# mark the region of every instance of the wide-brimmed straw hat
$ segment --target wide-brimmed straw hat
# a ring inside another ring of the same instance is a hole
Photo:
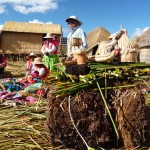
[[[74,20],[78,22],[80,27],[83,23],[75,16],[71,16],[65,20],[67,21],[65,22],[69,22],[70,20]]]
[[[33,57],[33,59],[37,56],[33,53],[30,53],[27,57],[27,59],[32,59]]]
[[[30,52],[29,57],[35,57],[37,56],[33,53],[31,53]]]
[[[46,33],[48,34],[44,37],[42,38],[52,38],[53,40],[53,37],[51,33]]]
[[[43,64],[42,59],[41,57],[38,57],[34,59],[33,64]]]

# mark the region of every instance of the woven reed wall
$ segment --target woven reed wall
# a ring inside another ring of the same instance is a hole
[[[42,43],[42,36],[44,35],[40,34],[30,33],[25,33],[9,32],[2,32],[1,37],[1,48],[5,54],[28,54],[32,52],[34,52],[35,54],[39,54],[41,53],[40,49],[41,51]]]
[[[139,56],[140,62],[144,62],[150,64],[150,46],[148,47],[142,48],[141,47]]]

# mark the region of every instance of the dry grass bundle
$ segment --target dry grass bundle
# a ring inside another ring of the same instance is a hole
[[[109,119],[108,114],[105,114],[105,109],[104,104],[100,95],[98,91],[94,91],[93,89],[88,89],[90,90],[82,90],[76,95],[71,95],[71,99],[70,103],[71,111],[69,112],[68,100],[68,96],[58,98],[52,95],[49,95],[48,114],[48,118],[47,122],[49,134],[50,134],[52,143],[53,145],[64,144],[68,147],[76,149],[80,149],[85,150],[86,146],[79,135],[76,131],[74,126],[69,115],[69,114],[73,116],[72,117],[75,123],[76,128],[78,129],[83,138],[89,145],[90,146],[99,149],[102,147],[109,149],[114,144],[113,142],[114,134],[111,127],[111,123]]]
[[[136,147],[140,147],[145,144],[146,145],[150,144],[148,141],[148,136],[150,136],[149,131],[150,125],[147,126],[147,122],[144,115],[146,115],[148,120],[148,113],[145,114],[145,100],[143,94],[139,88],[135,87],[136,88],[130,88],[122,90],[116,89],[108,92],[109,109],[110,109],[114,119],[117,118],[115,121],[117,123],[119,135],[120,139],[119,137],[118,141],[110,121],[105,113],[105,108],[101,97],[98,92],[94,90],[88,89],[90,90],[83,90],[76,94],[78,95],[71,95],[71,103],[70,101],[71,108],[71,112],[76,126],[79,131],[87,143],[91,146],[98,149],[102,147],[107,149],[123,147],[123,144],[125,149],[133,149]],[[69,118],[68,96],[59,98],[54,96],[50,95],[48,107],[48,118],[47,122],[49,133],[51,137],[50,141],[51,141],[53,145],[65,144],[67,147],[71,147],[77,149],[86,149],[84,143],[77,133],[74,128],[70,117]]]
[[[123,142],[126,149],[132,149],[136,147],[141,147],[139,146],[143,145],[146,140],[146,129],[147,123],[146,119],[144,119],[146,115],[145,112],[145,99],[143,94],[140,88],[138,87],[133,87],[135,88],[121,89],[123,90],[117,89],[115,91],[115,100],[114,100],[116,108],[117,114],[118,127],[120,131]]]

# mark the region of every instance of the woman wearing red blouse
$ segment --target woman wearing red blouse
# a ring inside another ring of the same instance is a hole
[[[58,52],[59,41],[51,34],[50,33],[46,33],[48,34],[43,38],[45,39],[43,45],[41,49],[41,51],[44,55],[43,57],[44,63],[47,68],[52,71],[52,70],[56,70],[56,68],[54,64],[59,63],[59,58],[57,54]]]

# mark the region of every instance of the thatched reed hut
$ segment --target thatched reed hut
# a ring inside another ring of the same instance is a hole
[[[41,24],[35,23],[19,22],[15,22],[9,21],[7,22],[6,22],[1,30],[0,41],[0,47],[5,54],[28,54],[32,52],[33,52],[37,54],[41,54],[41,52],[40,50],[42,46],[43,38],[47,33],[52,33],[58,36],[58,40],[62,34],[62,29],[61,25],[57,24]]]
[[[109,39],[109,37],[111,33],[104,28],[103,27],[99,27],[95,29],[87,34],[87,37],[88,49],[86,50],[87,54],[91,52],[94,54],[96,51],[98,47],[98,44],[102,41],[108,41]]]
[[[150,28],[148,29],[138,38],[137,42],[140,49],[140,57],[139,55],[140,62],[150,63]]]
[[[140,48],[141,48],[145,47],[150,46],[150,28],[146,30],[138,39],[138,44]]]

